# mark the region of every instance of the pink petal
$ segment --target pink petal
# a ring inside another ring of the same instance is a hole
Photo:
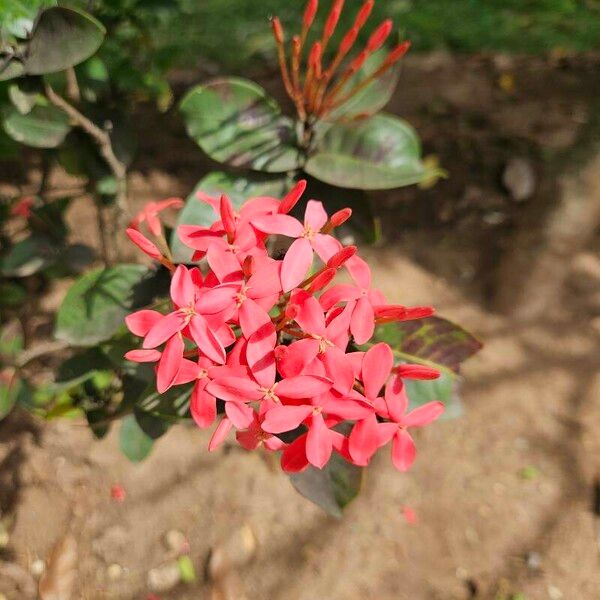
[[[375,345],[366,352],[363,359],[362,372],[362,378],[364,385],[367,398],[371,400],[375,399],[389,376],[393,365],[393,353],[389,345],[382,342]]]
[[[162,258],[162,254],[156,245],[154,244],[138,231],[132,228],[126,229],[126,233],[132,242],[136,245],[146,254],[152,258],[156,260],[160,260]]]
[[[445,408],[443,403],[438,401],[433,401],[416,408],[405,415],[402,421],[402,425],[406,427],[422,427],[438,419],[444,411]]]
[[[241,402],[235,402],[229,401],[225,403],[225,411],[229,419],[237,429],[247,429],[253,421],[255,413],[251,407]]]
[[[186,266],[182,265],[179,265],[172,277],[170,289],[170,294],[173,301],[177,307],[181,307],[190,306],[193,302],[196,294],[196,290],[190,274]]]
[[[271,323],[271,319],[268,313],[258,305],[255,301],[250,298],[246,298],[239,309],[239,321],[243,334],[246,338],[250,338],[257,330],[269,323]]]
[[[344,301],[357,300],[360,296],[360,290],[354,286],[349,284],[338,284],[329,289],[320,296],[319,301],[324,310],[328,310],[337,304]]]
[[[185,319],[182,314],[177,311],[168,314],[164,316],[153,325],[147,334],[143,342],[143,349],[154,348],[162,344],[185,327]]]
[[[408,405],[408,399],[405,387],[400,377],[394,375],[388,383],[385,392],[385,402],[390,418],[397,423],[403,422],[404,414]]]
[[[327,375],[334,381],[333,389],[343,394],[347,394],[354,385],[355,380],[353,368],[351,363],[347,358],[344,352],[335,346],[329,347],[321,358],[325,366]]]
[[[205,356],[219,364],[225,363],[226,354],[223,345],[210,328],[205,318],[200,315],[195,315],[191,320],[189,324],[190,332],[199,349],[203,352]]]
[[[275,381],[276,371],[276,364],[274,350],[277,340],[277,336],[274,324],[269,322],[257,329],[248,340],[246,348],[246,359],[254,377],[261,386],[266,387],[271,387]]]
[[[278,370],[283,377],[290,377],[300,375],[304,370],[316,357],[319,351],[319,344],[318,340],[308,338],[294,342],[288,346],[279,346],[277,354]]]
[[[350,455],[357,465],[367,465],[379,446],[379,436],[377,419],[374,413],[357,422],[353,428],[349,438],[349,447]]]
[[[312,398],[320,395],[328,391],[331,387],[333,382],[330,379],[311,375],[297,375],[299,376],[290,377],[277,383],[276,388],[276,394],[281,397],[293,399]]]
[[[162,228],[161,223],[159,218],[158,218],[156,213],[148,212],[146,216],[147,216],[147,222],[149,230],[154,236],[159,236],[162,232]]]
[[[305,434],[299,437],[286,447],[283,451],[281,459],[281,466],[283,471],[289,473],[295,473],[303,471],[308,467],[309,463],[306,457],[306,449],[307,435]]]
[[[236,292],[236,287],[224,285],[208,289],[199,296],[196,305],[196,309],[201,313],[205,315],[215,314],[224,310],[235,303],[234,296]]]
[[[251,429],[244,431],[236,431],[236,438],[238,442],[241,446],[247,450],[253,450],[257,448],[260,442],[259,438],[257,437],[256,432]]]
[[[324,403],[324,408],[329,416],[334,415],[345,420],[357,420],[366,418],[373,413],[373,408],[366,403],[358,400],[348,399],[331,398]]]
[[[404,472],[408,470],[415,460],[416,450],[413,439],[407,431],[399,428],[394,437],[392,443],[392,461],[397,470]]]
[[[370,340],[374,332],[375,325],[373,308],[368,298],[362,296],[357,302],[352,315],[350,329],[356,343],[363,344]]]
[[[322,202],[314,200],[308,200],[304,219],[305,223],[305,226],[308,226],[315,232],[319,231],[324,226],[328,219],[328,216],[325,210]]]
[[[234,253],[220,246],[214,244],[208,247],[206,258],[211,269],[215,274],[221,283],[226,283],[241,280],[243,276],[242,270],[239,262]]]
[[[257,229],[269,234],[277,234],[297,238],[303,234],[304,228],[302,224],[296,219],[288,215],[280,214],[275,215],[264,215],[255,217],[251,220],[251,224]]]
[[[327,464],[331,455],[333,447],[330,431],[327,427],[321,414],[317,414],[313,416],[311,425],[307,435],[306,454],[308,461],[314,466],[321,469]]]
[[[313,407],[308,405],[298,406],[289,405],[289,406],[281,405],[283,406],[276,406],[268,411],[262,424],[262,428],[266,431],[272,433],[280,433],[295,430],[313,411]]]
[[[178,334],[169,339],[165,347],[157,368],[157,391],[161,394],[165,392],[172,386],[180,368],[181,362],[183,358],[184,344],[182,337]]]
[[[211,452],[213,451],[224,441],[232,426],[232,424],[228,418],[224,417],[219,424],[215,430],[212,436],[207,449]]]
[[[261,298],[279,294],[281,291],[281,285],[279,272],[280,268],[280,263],[268,263],[257,269],[247,281],[248,295],[253,298]]]
[[[312,240],[312,245],[315,251],[323,263],[325,263],[342,248],[341,243],[330,235],[317,233]]]
[[[305,279],[313,261],[313,251],[310,242],[304,238],[298,238],[292,244],[287,251],[284,257],[281,269],[281,280],[282,290],[286,292],[290,291],[299,285]]]
[[[178,385],[188,383],[197,379],[199,368],[197,363],[184,358],[182,358],[179,370],[176,377],[174,381],[174,385]]]
[[[194,387],[192,391],[190,406],[190,411],[193,418],[198,427],[203,428],[209,427],[214,421],[216,417],[216,399],[213,395],[206,391],[206,385],[202,385],[201,383],[197,383]]]
[[[207,391],[217,397],[225,401],[230,401],[237,402],[247,400],[258,400],[262,398],[264,394],[256,383],[248,377],[232,376],[225,376],[211,382],[207,385]]]
[[[156,311],[144,309],[128,315],[125,319],[126,324],[128,328],[134,335],[142,337],[146,336],[150,330],[158,321],[162,319],[164,315]]]
[[[276,436],[271,436],[263,440],[264,446],[269,450],[274,452],[280,450],[285,446],[285,442]]]
[[[257,197],[251,198],[242,205],[239,211],[240,217],[245,220],[250,220],[254,217],[275,212],[276,212],[279,206],[279,200],[273,197],[265,196],[261,196]]]
[[[223,232],[212,231],[208,228],[194,225],[180,225],[177,229],[177,233],[179,238],[183,244],[198,251],[206,252],[210,246],[216,243],[220,243],[222,246],[226,244],[223,238]]]
[[[326,333],[325,318],[323,310],[318,301],[312,296],[306,296],[299,305],[295,320],[304,332],[322,336]],[[297,298],[304,295],[296,295]]]
[[[124,356],[127,360],[138,363],[157,362],[160,358],[162,354],[158,351],[153,349],[147,350],[141,349],[136,350],[132,350],[126,353]]]
[[[353,279],[360,288],[365,289],[370,288],[372,279],[370,267],[368,265],[363,259],[356,255],[355,255],[346,262],[346,267]]]

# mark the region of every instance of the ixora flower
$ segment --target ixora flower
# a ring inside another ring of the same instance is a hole
[[[282,200],[264,197],[250,199],[236,211],[227,197],[216,198],[200,195],[198,200],[209,204],[215,210],[215,221],[209,226],[181,225],[177,231],[182,242],[195,250],[198,266],[173,265],[168,247],[163,251],[138,232],[137,225],[145,220],[156,235],[163,235],[158,215],[159,208],[173,206],[173,201],[154,203],[136,218],[127,235],[141,250],[168,268],[172,275],[169,311],[142,309],[125,318],[131,332],[142,339],[141,346],[125,354],[130,361],[155,364],[157,390],[161,395],[171,388],[187,385],[190,392],[190,413],[198,427],[207,428],[217,423],[208,450],[216,449],[234,428],[239,445],[249,450],[261,447],[270,452],[281,451],[281,467],[288,472],[299,472],[311,465],[322,470],[334,452],[355,465],[366,466],[378,449],[391,442],[393,466],[404,472],[415,459],[415,445],[409,430],[427,425],[442,415],[444,404],[435,401],[410,409],[404,379],[436,379],[440,372],[421,364],[396,364],[389,344],[371,342],[376,324],[422,318],[433,314],[431,307],[410,307],[388,304],[382,294],[371,286],[372,275],[367,263],[358,256],[356,246],[343,246],[331,233],[352,214],[347,208],[329,217],[320,201],[308,201],[303,222],[288,214],[304,192],[306,183],[302,180]],[[294,239],[283,257],[269,256],[270,237],[276,235]],[[341,269],[348,271],[347,283],[334,282]]]

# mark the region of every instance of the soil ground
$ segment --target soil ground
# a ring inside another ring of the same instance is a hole
[[[131,465],[119,452],[115,431],[98,443],[81,422],[59,421],[43,425],[17,412],[0,425],[0,509],[14,518],[8,547],[0,557],[28,571],[36,559],[47,557],[54,543],[70,531],[78,545],[77,599],[134,600],[148,596],[147,573],[170,559],[163,539],[170,529],[185,533],[199,576],[210,552],[241,527],[249,527],[258,542],[252,562],[238,569],[229,598],[256,600],[465,600],[469,599],[594,600],[600,597],[600,364],[598,360],[600,300],[598,237],[588,240],[573,260],[558,302],[531,320],[516,320],[505,303],[498,312],[497,298],[521,287],[528,269],[508,269],[505,260],[519,248],[534,263],[545,221],[561,200],[561,173],[572,168],[593,123],[600,63],[597,57],[543,59],[496,57],[454,58],[441,53],[409,59],[390,109],[411,121],[422,135],[426,152],[435,154],[450,177],[428,190],[409,188],[368,197],[383,224],[384,244],[366,250],[374,267],[374,279],[390,300],[407,304],[434,303],[440,314],[459,322],[485,341],[485,350],[464,365],[461,393],[465,416],[430,427],[418,437],[419,458],[409,474],[397,474],[384,453],[370,466],[362,495],[348,507],[343,520],[332,519],[297,494],[282,474],[257,453],[251,455],[232,447],[211,455],[206,451],[207,435],[191,427],[177,426],[161,439],[143,464]],[[146,125],[130,181],[134,203],[186,193],[210,166],[186,137],[175,117],[166,116],[163,122]],[[534,196],[523,202],[514,202],[500,184],[503,167],[514,156],[528,159],[538,179]],[[160,598],[186,600],[223,597],[200,577],[198,583],[177,587]],[[96,235],[89,204],[81,200],[71,212],[76,238],[89,241]],[[50,310],[65,292],[63,283],[48,291],[41,308]],[[17,174],[23,193],[36,183],[35,169]],[[128,494],[121,504],[110,499],[110,487],[119,482]],[[55,171],[50,182],[55,188],[80,185]],[[0,580],[0,589],[10,600],[28,597]],[[36,321],[38,332],[49,330],[43,311]],[[119,578],[109,578],[111,564],[123,567]],[[405,506],[416,512],[416,523],[406,520]],[[274,80],[267,74],[265,84],[274,90]]]

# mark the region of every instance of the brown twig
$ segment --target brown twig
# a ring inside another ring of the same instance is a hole
[[[117,183],[117,190],[115,198],[115,222],[113,228],[112,235],[117,256],[119,255],[118,233],[126,228],[128,216],[127,195],[127,173],[125,164],[116,157],[109,133],[99,127],[53,90],[53,88],[47,83],[45,87],[46,96],[51,103],[69,116],[73,124],[86,132],[98,145],[100,153],[110,169]]]

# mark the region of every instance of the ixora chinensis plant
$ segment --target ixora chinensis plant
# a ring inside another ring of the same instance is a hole
[[[358,12],[352,26],[343,36],[336,50],[329,52],[345,0],[334,0],[321,34],[311,41],[312,27],[318,8],[318,0],[308,0],[300,33],[292,36],[288,46],[282,25],[276,16],[272,22],[284,87],[296,111],[296,119],[284,116],[276,101],[254,82],[239,78],[220,78],[192,88],[181,101],[181,109],[189,134],[211,158],[228,166],[270,173],[306,173],[316,179],[339,187],[366,190],[389,189],[434,179],[442,173],[427,167],[422,160],[419,137],[407,122],[392,115],[380,112],[390,99],[398,79],[397,64],[409,48],[409,42],[402,42],[386,52],[383,47],[392,34],[392,24],[389,19],[380,24],[356,54],[352,52],[373,8],[374,0],[366,0]]]

